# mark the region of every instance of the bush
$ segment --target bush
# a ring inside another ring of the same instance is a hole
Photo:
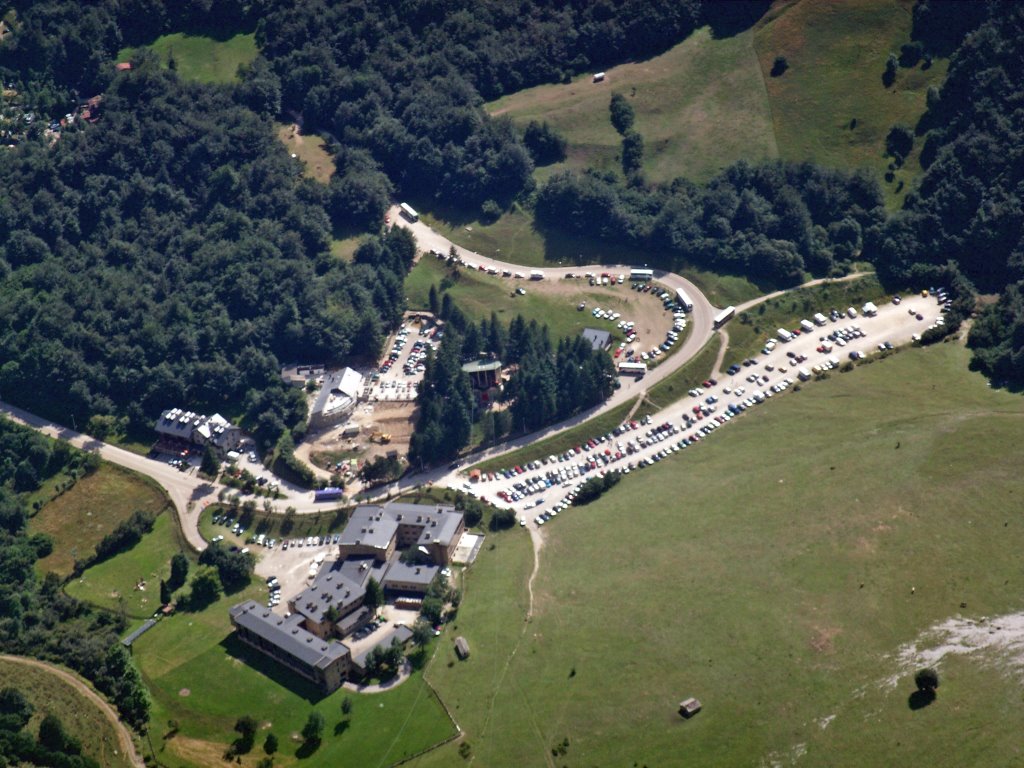
[[[780,55],[775,58],[770,74],[771,77],[779,77],[787,71],[789,67],[787,59],[783,56]]]
[[[511,510],[497,510],[492,515],[489,524],[490,531],[498,531],[507,529],[513,527],[516,523],[516,518],[515,513]]]
[[[920,670],[915,674],[914,681],[918,690],[923,691],[934,691],[940,684],[938,672],[934,668],[928,667]]]

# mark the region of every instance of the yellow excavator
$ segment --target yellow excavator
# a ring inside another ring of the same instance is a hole
[[[375,431],[370,434],[369,439],[372,442],[378,442],[381,444],[387,444],[391,442],[391,433],[384,433],[380,431]]]

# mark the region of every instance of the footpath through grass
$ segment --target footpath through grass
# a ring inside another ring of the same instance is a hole
[[[901,646],[923,637],[922,647],[931,647],[927,630],[951,616],[997,617],[1024,609],[1018,582],[1024,523],[1012,513],[1024,490],[1024,460],[1016,449],[1024,422],[1024,401],[1017,395],[990,389],[980,375],[967,372],[968,351],[954,343],[911,350],[778,396],[709,440],[629,477],[588,507],[569,510],[544,527],[534,615],[516,652],[480,665],[474,659],[451,670],[436,662],[427,673],[458,716],[479,765],[542,765],[559,744],[569,743],[556,765],[668,765],[684,757],[692,765],[825,764],[843,766],[922,764],[1000,766],[1016,761],[1023,708],[1017,669],[999,649],[944,656],[939,663],[942,684],[935,704],[917,711],[908,706],[915,662],[903,666],[895,657]],[[459,616],[459,633],[470,639],[516,637],[523,627],[519,613],[475,617],[472,598]],[[518,600],[523,584],[502,569],[517,569],[515,554],[498,545],[489,602]],[[455,744],[413,763],[417,767],[459,764]],[[688,722],[677,716],[678,701],[690,695],[702,699],[704,712]]]
[[[178,75],[185,80],[193,80],[204,83],[231,83],[237,79],[237,71],[240,65],[252,63],[258,54],[254,34],[237,34],[222,41],[206,36],[174,33],[161,36],[147,47],[156,53],[166,65],[173,59]],[[136,51],[131,48],[125,48],[118,52],[118,61],[128,61]]]
[[[137,510],[158,514],[170,508],[170,503],[162,489],[153,481],[109,463],[104,463],[96,471],[77,481],[74,487],[46,505],[30,520],[29,529],[32,533],[41,532],[53,537],[54,548],[50,555],[38,561],[37,569],[41,574],[50,571],[66,577],[72,572],[76,560],[84,560],[94,553],[96,544]]]
[[[22,692],[35,709],[32,718],[23,733],[36,735],[41,720],[48,712],[56,715],[70,734],[82,743],[82,754],[93,759],[104,768],[132,768],[132,763],[119,749],[119,740],[114,726],[105,714],[90,700],[72,685],[49,670],[0,658],[0,687],[14,687]]]
[[[883,303],[891,300],[876,276],[870,275],[855,280],[830,282],[795,290],[773,299],[769,299],[738,315],[726,325],[725,329],[729,335],[730,343],[723,362],[723,369],[734,363],[739,363],[750,357],[758,357],[768,337],[774,337],[780,327],[789,330],[799,327],[800,319],[811,319],[816,312],[827,314],[832,307],[844,313],[851,305],[859,312],[865,302]],[[848,324],[856,324],[858,320],[850,319]]]

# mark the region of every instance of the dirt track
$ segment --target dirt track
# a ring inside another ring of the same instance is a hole
[[[127,756],[136,766],[144,766],[144,762],[136,751],[129,731],[110,704],[76,676],[61,668],[38,660],[24,657],[0,654],[0,659],[11,662],[46,670],[74,687],[97,706],[112,724],[118,736],[121,752]]]

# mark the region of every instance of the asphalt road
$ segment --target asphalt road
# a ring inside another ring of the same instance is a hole
[[[197,550],[205,549],[206,543],[198,531],[198,515],[206,505],[215,501],[223,485],[202,480],[193,473],[181,471],[167,464],[108,444],[0,401],[0,413],[53,437],[66,440],[80,449],[98,453],[103,459],[151,477],[166,489],[177,511],[187,540]],[[716,311],[696,285],[677,274],[655,270],[655,280],[671,289],[682,288],[695,304],[690,316],[690,332],[679,350],[639,381],[625,379],[622,386],[603,404],[560,423],[495,447],[472,454],[461,462],[464,466],[514,450],[580,424],[622,403],[634,401],[650,387],[672,374],[699,352],[714,333],[712,319]],[[376,489],[373,498],[392,496],[425,484],[459,487],[465,481],[458,471],[440,467],[408,474],[396,483]],[[399,216],[397,207],[391,211],[392,221],[411,230],[417,238],[419,251],[438,250],[447,253],[454,244],[421,222],[411,223]],[[312,493],[281,482],[284,499],[273,503],[280,512],[287,506],[294,507],[298,514],[308,514],[330,509],[332,505],[314,503]],[[591,265],[583,266],[544,268],[545,280],[562,280],[567,272],[627,272],[629,265]],[[529,272],[530,268],[495,260],[455,246],[457,253],[467,260],[512,271]]]

